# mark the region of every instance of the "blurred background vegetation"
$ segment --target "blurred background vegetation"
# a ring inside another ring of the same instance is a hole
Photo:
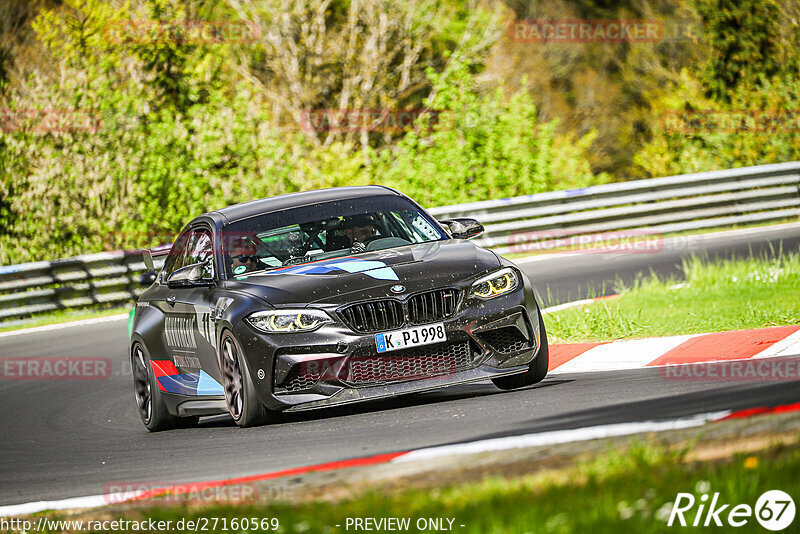
[[[0,13],[0,264],[64,257],[74,254],[163,244],[197,213],[256,198],[319,187],[375,183],[398,188],[428,206],[490,199],[618,181],[800,159],[800,134],[790,128],[771,132],[733,131],[678,133],[665,128],[664,113],[679,111],[799,111],[798,50],[800,43],[800,3],[796,0],[505,0],[1,0]],[[534,43],[510,39],[509,26],[516,19],[659,20],[665,37],[653,43]],[[256,38],[207,43],[113,38],[109,29],[127,21],[247,21],[257,29]],[[316,131],[303,126],[309,109],[421,109],[437,110],[437,121],[425,114],[406,131]],[[63,113],[78,109],[92,127],[47,129],[18,119],[36,113]]]

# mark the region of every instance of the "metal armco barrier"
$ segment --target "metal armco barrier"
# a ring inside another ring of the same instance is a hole
[[[529,250],[529,244],[556,236],[562,238],[620,230],[646,229],[652,233],[667,233],[793,218],[800,216],[800,162],[784,163],[593,186],[581,189],[550,192],[511,198],[431,208],[429,212],[439,219],[458,217],[473,217],[484,223],[487,232],[475,242],[504,254]],[[127,251],[95,254],[62,260],[38,262],[0,267],[0,321],[61,309],[129,303],[141,293],[137,278],[145,269],[141,253]]]
[[[64,309],[95,307],[102,305],[124,304],[133,301],[143,290],[138,284],[139,276],[146,270],[141,252],[129,251],[119,251],[87,255],[52,261],[45,261],[0,267],[0,321]]]
[[[562,238],[620,230],[642,229],[659,234],[732,225],[765,222],[800,216],[800,162],[784,163],[593,186],[581,189],[550,192],[511,198],[432,208],[428,211],[439,219],[458,217],[473,217],[484,223],[486,232],[476,243],[494,249],[501,254],[529,251],[530,243],[556,237]]]

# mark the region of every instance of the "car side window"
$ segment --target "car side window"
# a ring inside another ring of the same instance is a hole
[[[184,265],[184,259],[187,250],[187,246],[191,232],[187,230],[181,234],[179,236],[174,243],[164,264],[162,278],[162,282],[166,282],[166,280],[170,274]]]
[[[213,242],[211,232],[206,229],[197,229],[192,231],[187,249],[188,252],[184,261],[184,266],[200,263],[204,263],[203,276],[204,279],[214,279]]]

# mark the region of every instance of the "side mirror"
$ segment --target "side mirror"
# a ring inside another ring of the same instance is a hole
[[[469,218],[457,218],[438,221],[448,228],[452,237],[456,239],[469,239],[483,234],[484,230],[483,225],[477,220]]]
[[[202,262],[185,266],[172,272],[167,279],[167,285],[170,287],[187,287],[201,285],[210,285],[211,279],[203,279],[203,273],[206,262]]]
[[[141,287],[150,287],[155,281],[158,274],[154,271],[150,270],[142,274],[139,279],[138,282]]]

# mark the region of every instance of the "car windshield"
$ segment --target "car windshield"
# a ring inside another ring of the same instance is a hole
[[[232,223],[222,229],[223,256],[229,277],[239,278],[289,265],[297,265],[336,257],[386,249],[439,240],[448,238],[432,221],[411,202],[404,198],[395,196],[379,196],[321,203],[268,213]]]

